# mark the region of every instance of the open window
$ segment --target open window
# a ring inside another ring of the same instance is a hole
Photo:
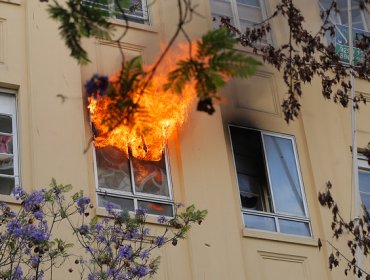
[[[173,200],[167,156],[165,151],[160,161],[144,161],[133,158],[127,159],[121,151],[111,146],[101,148],[95,147],[95,158],[97,193],[98,207],[105,207],[108,202],[113,203],[116,209],[124,209],[129,211],[133,211],[139,208],[143,209],[147,209],[149,214],[168,216],[170,217],[174,215]]]
[[[244,128],[238,126],[230,125],[229,128],[233,152],[244,223],[247,228],[305,236],[311,236],[311,231],[303,188],[303,185],[295,147],[294,138],[290,136]]]

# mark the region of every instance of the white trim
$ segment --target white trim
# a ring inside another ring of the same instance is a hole
[[[1,174],[0,173],[0,177],[7,178],[14,178],[14,187],[20,186],[20,180],[19,175],[20,171],[19,164],[19,158],[18,135],[18,130],[17,107],[17,98],[16,91],[0,88],[0,114],[5,115],[11,117],[12,121],[12,133],[0,133],[3,135],[8,135],[12,136],[12,141],[13,149],[12,154],[7,154],[13,157],[13,175]]]
[[[131,192],[106,188],[99,186],[97,161],[96,154],[96,149],[97,148],[93,147],[93,154],[94,176],[95,186],[96,192],[96,196],[100,195],[104,195],[114,197],[126,199],[132,199],[134,203],[134,210],[138,209],[138,200],[143,201],[150,202],[154,202],[158,203],[165,204],[172,207],[172,213],[175,214],[174,204],[173,197],[173,192],[170,169],[169,168],[167,146],[164,150],[167,186],[168,188],[168,196],[164,196],[160,195],[146,193],[136,192],[133,167],[132,160],[128,158],[130,177],[130,182]],[[122,154],[123,158],[125,156]],[[99,205],[96,206],[99,207]]]
[[[243,214],[248,214],[260,216],[265,217],[269,217],[274,218],[276,230],[280,232],[279,218],[287,220],[295,221],[304,223],[308,224],[310,237],[314,236],[313,235],[312,230],[306,198],[304,186],[299,161],[297,149],[294,136],[273,132],[240,126],[241,125],[228,124],[228,129],[231,146],[231,150],[236,181],[237,183],[243,221],[245,220]],[[259,132],[262,148],[265,171],[268,187],[268,191],[271,197],[271,212],[264,211],[260,211],[249,209],[244,209],[241,203],[239,182],[237,176],[237,170],[234,151],[233,141],[230,127],[234,127],[251,131]],[[270,168],[268,160],[267,160],[264,135],[290,140],[291,146],[293,150],[295,165],[296,170],[300,187],[301,199],[303,204],[304,216],[299,216],[287,213],[277,212],[275,206],[275,202],[270,173]]]

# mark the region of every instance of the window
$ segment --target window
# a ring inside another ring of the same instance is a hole
[[[16,97],[12,94],[8,94],[0,92],[0,194],[11,195],[14,187],[19,185],[18,155],[17,144],[17,130],[16,107]]]
[[[125,20],[126,19],[129,21],[145,24],[149,24],[148,8],[146,0],[83,0],[86,5],[95,5],[101,9],[105,11],[113,18]],[[125,17],[123,14],[120,7],[125,11]],[[116,1],[120,4],[118,6]]]
[[[301,176],[294,143],[294,137],[267,132],[254,130],[232,125],[228,125],[230,133],[239,190],[244,223],[247,228],[277,232],[305,236],[311,236],[310,224],[306,207]]]
[[[167,154],[165,153],[160,161],[148,161],[138,160],[133,158],[127,159],[121,151],[111,146],[102,148],[95,147],[96,176],[97,188],[97,199],[99,207],[105,207],[109,201],[118,209],[125,209],[129,211],[133,211],[139,208],[147,209],[149,214],[169,216],[173,216],[173,202],[171,188],[171,184],[169,178]]]
[[[262,0],[210,0],[211,11],[212,15],[217,19],[221,17],[227,17],[231,19],[232,24],[241,30],[244,30],[248,27],[253,27],[253,25],[258,24],[263,21],[266,16],[264,10],[264,4]]]
[[[329,16],[329,19],[333,24],[346,25],[348,26],[348,15],[347,0],[336,0],[337,4],[337,6],[339,9],[339,13],[335,13],[333,10]],[[363,12],[360,8],[359,5],[359,1],[352,1],[352,20],[353,28],[355,28],[363,30],[367,30],[367,26],[364,13]],[[328,10],[332,2],[332,0],[319,0],[319,5],[321,10]]]
[[[358,161],[359,172],[358,170],[359,180],[359,189],[362,202],[363,206],[365,207],[369,214],[370,214],[370,166],[364,156],[360,156],[360,157]]]

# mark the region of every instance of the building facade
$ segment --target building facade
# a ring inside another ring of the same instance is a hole
[[[333,240],[330,227],[331,213],[319,205],[317,198],[319,191],[323,191],[328,180],[333,184],[333,194],[345,218],[350,218],[353,213],[352,193],[351,132],[350,111],[324,99],[321,95],[320,80],[304,86],[301,115],[288,125],[285,121],[280,107],[286,91],[281,74],[267,65],[261,66],[253,77],[244,80],[234,79],[222,91],[223,100],[216,108],[215,115],[209,116],[192,109],[185,124],[169,139],[165,155],[160,162],[151,163],[124,158],[113,149],[95,149],[89,144],[92,134],[89,122],[84,84],[94,74],[111,74],[120,69],[121,55],[116,42],[99,38],[83,41],[92,63],[80,66],[71,58],[58,33],[58,25],[47,15],[46,4],[36,0],[1,0],[0,7],[0,200],[16,204],[12,192],[14,185],[22,185],[27,191],[48,185],[53,176],[59,183],[70,183],[92,198],[96,214],[104,216],[103,206],[108,200],[130,210],[140,207],[148,207],[150,215],[164,214],[171,217],[174,202],[193,204],[209,213],[204,223],[191,231],[189,238],[176,247],[166,248],[159,252],[162,257],[161,269],[156,279],[200,280],[243,279],[263,280],[278,279],[344,279],[343,267],[330,272],[327,259],[332,249],[324,242],[322,250],[318,250],[318,239],[328,240],[348,254],[345,243]],[[158,0],[149,5],[146,1],[140,2],[140,9],[129,17],[129,29],[121,44],[126,57],[142,56],[145,64],[153,64],[163,45],[171,38],[178,20],[176,0]],[[211,17],[229,16],[237,27],[244,28],[267,18],[278,4],[278,0],[196,0],[198,14],[184,27],[193,40],[217,25]],[[304,12],[307,28],[314,32],[321,24],[320,12],[330,1],[313,1],[295,0],[296,5]],[[359,147],[365,147],[370,140],[370,110],[364,105],[357,113]],[[289,33],[283,21],[277,18],[272,20],[272,31],[264,43],[279,45],[286,42]],[[361,197],[366,205],[370,189],[370,165],[359,155]],[[353,9],[353,20],[356,28],[367,30],[367,15],[360,10]],[[330,19],[336,23],[347,24],[345,1],[338,1],[342,12]],[[369,83],[356,79],[355,90],[370,99]],[[111,16],[118,35],[124,29],[125,23],[119,16]],[[150,175],[140,180],[140,170],[149,171]],[[109,10],[115,7],[111,5],[102,7]],[[61,272],[57,279],[66,278]]]

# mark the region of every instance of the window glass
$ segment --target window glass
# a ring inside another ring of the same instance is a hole
[[[339,8],[339,12],[337,15],[333,10],[331,13],[329,18],[332,23],[337,24],[348,25],[348,14],[347,1],[345,0],[337,0],[337,7]],[[366,25],[364,21],[364,16],[359,6],[359,2],[357,1],[352,1],[352,19],[353,27],[358,29],[367,30]],[[328,10],[332,2],[332,0],[319,0],[320,8],[322,10]]]
[[[274,134],[231,125],[229,127],[237,179],[239,189],[242,212],[245,226],[249,228],[265,230],[304,236],[311,236],[311,232],[304,202],[304,198],[302,182],[299,171],[299,165],[295,154],[293,138],[289,136],[281,136]]]
[[[8,195],[12,194],[14,187],[19,184],[18,165],[16,123],[16,100],[15,95],[9,94],[5,94],[0,92],[0,194],[4,194]]]
[[[145,201],[140,201],[139,199],[138,203],[138,207],[143,209],[147,209],[148,213],[150,214],[167,216],[172,217],[173,215],[173,206],[169,204],[167,204],[151,201],[153,202]]]
[[[241,4],[253,6],[257,7],[261,7],[260,6],[259,0],[236,0],[236,2]]]
[[[83,0],[85,5],[94,5],[103,10],[107,12],[113,18],[122,19],[145,24],[149,23],[148,11],[147,6],[147,0],[118,0],[118,5],[115,0]]]
[[[113,204],[113,208],[117,210],[122,210],[124,209],[128,211],[134,211],[135,207],[134,206],[134,200],[125,198],[99,194],[98,197],[98,206],[104,208],[106,207],[109,202],[112,206]]]
[[[370,172],[363,170],[359,170],[359,188],[363,206],[364,206],[369,213],[370,210]]]
[[[275,232],[277,231],[276,227],[275,220],[273,217],[261,216],[258,215],[244,214],[244,222],[247,228],[263,230]]]
[[[297,235],[306,236],[310,237],[310,229],[308,223],[306,222],[295,221],[283,219],[279,219],[280,232],[284,233]]]
[[[0,114],[0,133],[12,133],[12,120],[11,116],[5,115]]]
[[[228,0],[230,1],[222,0],[210,0],[211,13],[216,20],[213,24],[216,29],[219,24],[220,17],[228,17],[231,21],[232,25],[238,28],[243,32],[249,27],[253,27],[263,21],[264,16],[261,4],[261,0]],[[267,38],[262,42],[267,44]]]
[[[128,159],[124,156],[121,151],[111,146],[109,146],[102,148],[95,148],[96,155],[98,178],[99,187],[114,190],[131,192],[131,185],[129,163]]]
[[[300,216],[305,216],[304,206],[302,196],[295,158],[291,140],[289,139],[282,138],[269,135],[263,135],[266,152],[266,156],[268,164],[268,168],[271,180],[271,186],[274,196],[274,205],[278,213],[288,213]]]
[[[108,146],[103,148],[95,147],[95,155],[97,175],[97,184],[98,206],[105,207],[108,202],[113,203],[116,209],[125,209],[129,211],[133,211],[138,208],[143,208],[147,209],[149,214],[173,216],[173,203],[170,190],[169,175],[166,166],[166,157],[164,153],[160,161],[146,161],[135,159],[127,159],[125,155],[117,149],[111,146]]]
[[[134,171],[135,187],[136,192],[141,192],[141,193],[157,195],[164,196],[169,196],[169,192],[167,179],[167,175],[164,155],[160,161],[143,161],[135,159],[132,159],[133,171]]]

